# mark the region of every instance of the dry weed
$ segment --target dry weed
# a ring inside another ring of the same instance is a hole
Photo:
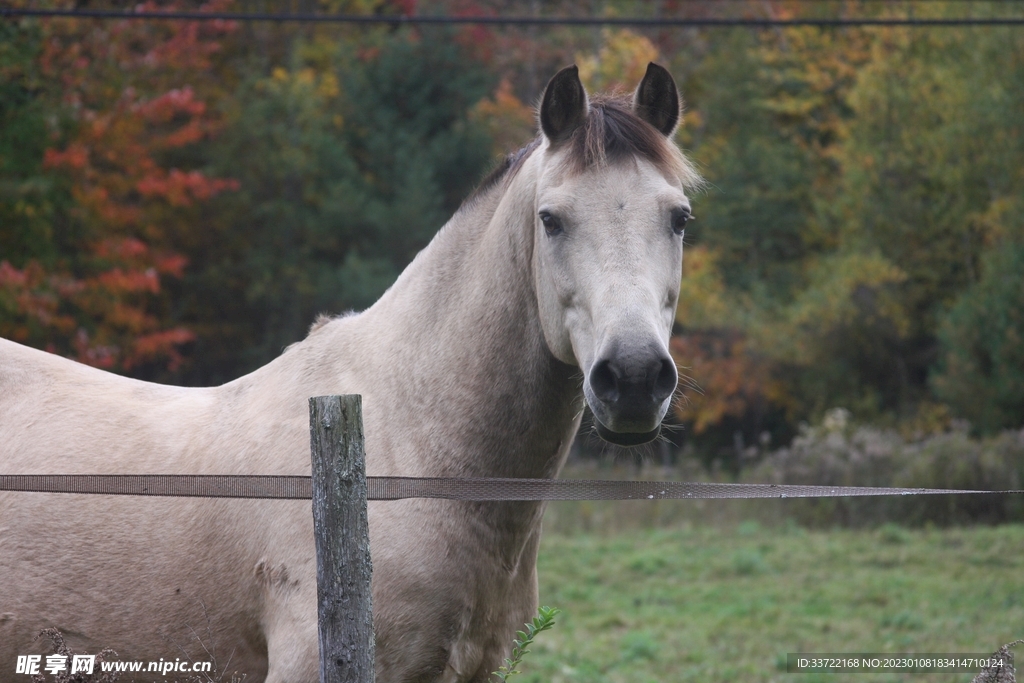
[[[82,672],[70,673],[70,666],[54,675],[54,683],[114,683],[117,679],[117,672],[101,672],[100,664],[105,661],[109,661],[109,657],[118,655],[115,651],[109,648],[105,648],[96,655],[93,673],[86,673]],[[63,636],[57,628],[48,628],[43,630],[38,634],[37,638],[45,636],[50,640],[54,648],[54,654],[65,656],[69,662],[75,654],[67,645]],[[46,677],[42,674],[37,674],[32,677],[33,683],[48,683]]]
[[[1019,644],[1024,643],[1024,639],[1020,639],[1004,645],[991,655],[992,658],[1001,660],[1005,665],[999,666],[984,667],[981,672],[972,679],[971,683],[1016,683],[1013,661],[1013,656],[1009,649]]]

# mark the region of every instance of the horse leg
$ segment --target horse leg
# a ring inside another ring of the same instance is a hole
[[[305,624],[295,624],[295,629],[289,633],[281,631],[272,634],[268,633],[267,641],[268,651],[268,671],[265,683],[316,683],[319,679],[319,652],[315,619],[310,630]]]
[[[319,650],[317,620],[316,587],[314,582],[309,586],[292,586],[287,595],[268,596],[264,623],[267,646],[268,668],[266,683],[317,683],[319,679]]]

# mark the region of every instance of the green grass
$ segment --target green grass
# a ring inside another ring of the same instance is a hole
[[[988,653],[1024,634],[1024,525],[909,530],[889,523],[876,530],[807,531],[791,525],[765,529],[754,521],[705,527],[686,522],[680,527],[593,531],[546,531],[539,559],[540,602],[563,609],[555,629],[539,638],[524,669],[523,683],[664,683],[668,682],[853,681],[969,682],[974,674],[789,674],[784,671],[787,652]],[[565,518],[569,504],[554,504],[550,516]]]

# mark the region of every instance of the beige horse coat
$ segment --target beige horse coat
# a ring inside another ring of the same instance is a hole
[[[323,322],[274,362],[233,382],[214,388],[180,388],[133,381],[0,339],[0,473],[100,473],[309,474],[308,396],[362,393],[369,475],[547,477],[558,475],[587,397],[605,438],[631,444],[654,437],[677,379],[666,348],[681,274],[682,226],[690,214],[684,188],[698,179],[669,139],[679,118],[679,98],[668,73],[653,64],[633,100],[588,100],[572,66],[549,83],[540,111],[542,137],[510,159],[456,214],[376,305],[364,312]],[[27,681],[14,673],[16,655],[45,652],[34,636],[45,627],[59,627],[75,652],[91,654],[110,646],[122,660],[213,659],[219,671],[246,673],[250,681],[310,683],[317,679],[316,589],[310,503],[298,501],[183,499],[0,493],[0,681]],[[484,681],[506,656],[515,630],[533,614],[537,599],[535,566],[543,507],[538,503],[466,503],[415,500],[371,503],[370,518],[378,681]]]

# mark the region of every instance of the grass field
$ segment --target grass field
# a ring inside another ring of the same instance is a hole
[[[1024,636],[1024,525],[909,530],[891,524],[872,530],[809,531],[787,524],[766,527],[754,521],[665,524],[665,518],[648,526],[605,524],[607,528],[575,529],[566,520],[586,515],[613,522],[617,509],[636,517],[640,508],[615,508],[623,503],[556,503],[550,507],[539,563],[541,602],[564,610],[553,630],[540,635],[518,678],[525,683],[605,683],[725,682],[914,681],[969,682],[974,674],[791,674],[784,671],[787,652],[990,653],[1002,644]]]

